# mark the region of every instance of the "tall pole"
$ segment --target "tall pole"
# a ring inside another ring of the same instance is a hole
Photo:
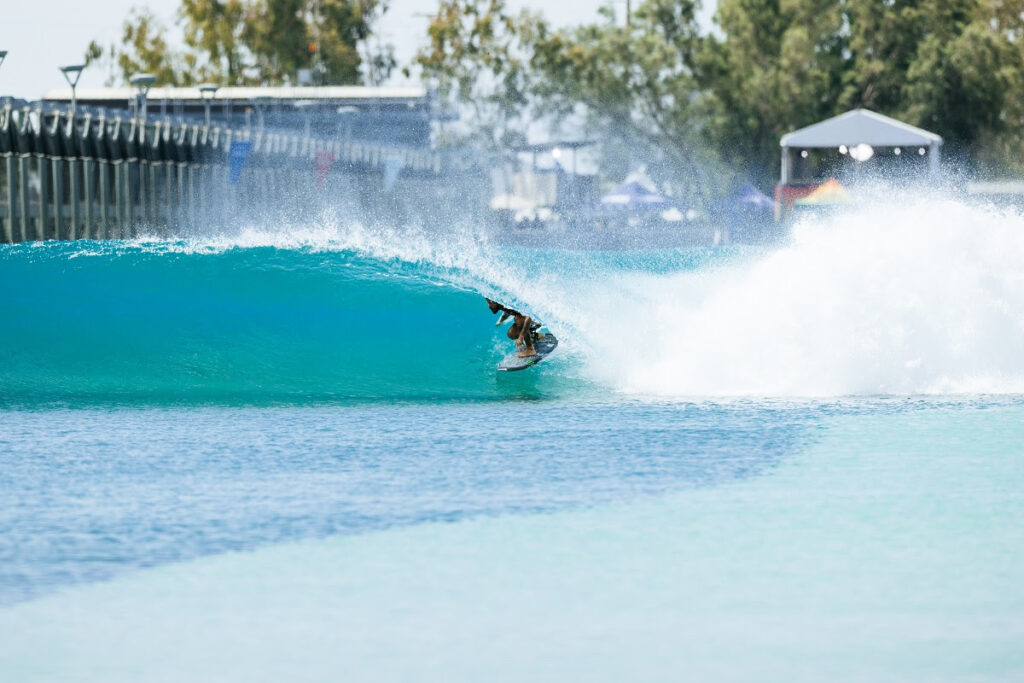
[[[0,66],[2,66],[2,64],[6,57],[9,51],[5,50],[0,50]],[[9,102],[9,98],[4,98],[5,102]]]
[[[72,117],[75,115],[77,107],[76,87],[82,72],[86,66],[85,64],[80,64],[76,65],[71,65],[60,67],[60,70],[71,88],[72,94],[70,112]]]
[[[157,78],[152,74],[142,73],[134,76],[130,78],[130,83],[137,88],[138,92],[137,103],[137,115],[143,125],[146,123],[146,100],[149,90]]]
[[[212,84],[203,84],[198,87],[205,110],[205,125],[208,130],[211,124],[211,105],[219,86]]]

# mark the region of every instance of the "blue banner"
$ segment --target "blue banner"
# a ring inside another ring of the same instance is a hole
[[[236,185],[238,181],[243,167],[251,150],[252,144],[250,141],[232,141],[230,145],[229,156],[229,179],[232,186]]]

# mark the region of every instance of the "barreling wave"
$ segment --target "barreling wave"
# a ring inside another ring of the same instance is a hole
[[[232,239],[189,242],[51,242],[0,249],[0,316],[4,321],[0,344],[0,395],[8,404],[29,401],[228,402],[233,403],[356,400],[479,399],[549,392],[541,371],[525,381],[495,377],[494,366],[510,344],[499,337],[479,291],[498,291],[453,262],[441,266],[414,255],[407,260],[308,236],[279,239],[261,232]]]
[[[1024,392],[1024,217],[944,200],[871,207],[798,225],[789,243],[778,247],[615,252],[498,248],[477,237],[433,236],[413,230],[391,231],[325,222],[314,228],[254,231],[228,236],[175,241],[39,243],[0,247],[0,399],[3,403],[94,400],[257,403],[306,401],[479,400],[515,397],[797,397]],[[529,372],[498,375],[494,364],[511,349],[480,296],[496,297],[541,318],[562,340],[557,354]]]

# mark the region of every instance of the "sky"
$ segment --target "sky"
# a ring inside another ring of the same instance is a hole
[[[5,3],[4,21],[0,23],[0,50],[8,50],[8,56],[0,67],[0,95],[10,95],[31,100],[38,99],[46,90],[67,86],[58,68],[63,65],[81,63],[87,44],[94,39],[105,45],[120,40],[121,26],[132,7],[148,7],[174,31],[174,17],[181,0],[106,0],[102,3],[88,3],[81,0],[37,0]],[[385,16],[379,29],[383,42],[395,44],[400,65],[409,62],[425,39],[428,16],[437,6],[437,0],[391,0],[389,12]],[[509,0],[509,5],[516,9],[525,7],[542,12],[552,23],[561,26],[579,24],[596,19],[598,9],[607,0]],[[100,68],[83,71],[78,87],[101,87],[107,75]],[[624,12],[625,0],[616,0],[614,4],[620,13]]]

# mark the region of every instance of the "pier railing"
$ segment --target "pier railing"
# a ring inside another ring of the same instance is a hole
[[[164,119],[148,120],[87,112],[72,115],[67,109],[19,108],[0,108],[0,243],[36,240],[129,238],[141,234],[163,235],[184,233],[200,225],[227,220],[260,205],[308,204],[309,194],[338,185],[327,183],[328,177],[344,174],[360,177],[357,192],[393,187],[397,173],[413,177],[436,176],[442,172],[442,157],[434,151],[352,141],[319,139],[298,133],[248,129],[232,130]],[[245,142],[244,168],[231,169],[231,146],[237,142]]]

